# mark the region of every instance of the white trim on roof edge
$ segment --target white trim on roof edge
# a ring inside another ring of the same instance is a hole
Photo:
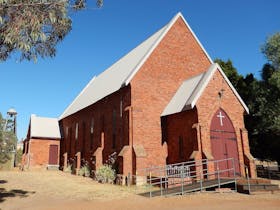
[[[94,76],[90,81],[83,89],[75,98],[72,102],[72,104],[71,102],[69,106],[68,104],[68,106],[60,116],[58,119],[59,120],[63,119],[64,114],[68,112],[69,109],[79,97],[79,96],[83,94],[83,93],[87,88],[90,84],[93,84],[91,83],[95,80],[96,76]]]
[[[202,86],[198,89],[198,93],[194,93],[196,92],[196,89],[195,89],[190,98],[193,98],[191,104],[191,109],[192,107],[193,109],[196,104],[198,100],[204,91],[213,75],[217,68],[216,64],[212,64],[209,68],[204,74],[201,79],[198,83],[198,87],[202,81]],[[204,80],[206,81],[203,81]]]
[[[198,84],[203,80],[205,79],[205,82],[204,80],[202,86],[198,91],[198,93],[195,93],[195,90],[191,97],[194,97],[191,103],[191,108],[195,108],[194,107],[207,86],[210,80],[213,76],[216,70],[219,70],[225,80],[232,90],[234,94],[238,99],[248,115],[249,113],[249,109],[240,96],[230,81],[225,74],[221,68],[219,64],[215,63],[211,65],[208,70],[202,78]]]
[[[163,39],[170,29],[178,19],[179,18],[181,17],[183,21],[186,25],[197,42],[207,57],[212,64],[214,63],[203,46],[191,28],[181,13],[182,12],[178,12],[172,19],[168,24],[166,28],[147,53],[140,61],[129,75],[124,82],[124,85],[127,86],[130,82],[134,76],[146,61],[157,46],[158,46],[162,39]]]
[[[239,100],[242,105],[246,111],[247,114],[249,114],[249,109],[245,103],[242,99],[241,97],[236,90],[230,81],[225,74],[221,68],[219,64],[216,64],[218,68],[218,69],[222,75],[225,79],[228,84],[231,88],[234,93]]]

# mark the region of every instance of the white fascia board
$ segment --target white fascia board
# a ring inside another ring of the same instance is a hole
[[[72,102],[65,110],[58,119],[59,121],[64,118],[68,116],[70,115],[68,114],[66,114],[70,108],[79,97],[81,95],[85,92],[85,91],[90,85],[91,84],[92,84],[96,77],[95,75],[90,81],[84,88],[76,97]],[[73,112],[72,114],[74,114]]]
[[[193,36],[203,51],[209,60],[212,65],[213,63],[213,61],[203,46],[197,37],[196,34],[195,34],[190,26],[181,13],[179,11],[178,15],[179,14],[183,21],[186,25],[187,27],[190,31]]]
[[[212,59],[210,57],[203,46],[202,45],[187,22],[184,18],[180,11],[179,13],[176,14],[168,24],[165,29],[157,40],[152,46],[145,56],[141,60],[136,66],[132,72],[127,78],[124,83],[125,86],[127,86],[138,71],[146,61],[152,53],[157,46],[158,46],[162,39],[163,39],[170,29],[178,19],[180,16],[187,27],[190,31],[193,36],[211,63],[213,63]]]
[[[189,98],[193,98],[191,100],[191,108],[193,109],[197,102],[200,97],[204,91],[208,84],[214,73],[217,68],[216,64],[212,64],[209,69],[205,73],[199,82],[196,89],[194,91],[191,97]]]
[[[219,71],[222,75],[232,90],[234,94],[238,99],[242,105],[245,110],[248,115],[249,113],[249,109],[238,93],[232,84],[223,71],[219,65],[220,64],[216,64]]]
[[[232,84],[223,71],[219,65],[220,64],[215,63],[213,64],[212,64],[206,73],[198,84],[199,87],[198,90],[195,90],[191,97],[194,97],[191,102],[191,108],[195,108],[194,107],[207,86],[210,80],[213,76],[216,70],[218,70],[222,75],[225,80],[230,87],[234,94],[237,98],[245,110],[248,115],[249,113],[249,109],[244,102]],[[196,92],[197,91],[199,92]]]

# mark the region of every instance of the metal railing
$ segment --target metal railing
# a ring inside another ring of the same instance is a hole
[[[215,187],[221,188],[221,186],[225,184],[234,183],[235,190],[236,192],[236,168],[235,166],[236,162],[232,157],[227,159],[217,160],[210,160],[204,159],[195,161],[191,161],[167,165],[165,166],[152,167],[140,170],[138,175],[146,177],[146,182],[149,188],[149,196],[157,195],[164,196],[162,195],[183,194],[189,192],[197,191],[201,191],[208,188]]]

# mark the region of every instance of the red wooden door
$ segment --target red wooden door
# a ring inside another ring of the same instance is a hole
[[[220,171],[225,170],[227,171],[221,173],[220,175],[230,177],[228,176],[233,176],[233,170],[229,170],[227,169],[235,168],[235,173],[238,174],[240,173],[238,153],[237,140],[234,128],[230,119],[226,113],[221,109],[217,110],[212,119],[210,129],[210,134],[212,153],[215,160],[220,160],[225,159],[234,158],[234,167],[232,160],[225,160],[217,163]]]
[[[50,145],[49,150],[49,165],[57,165],[58,163],[58,145]]]

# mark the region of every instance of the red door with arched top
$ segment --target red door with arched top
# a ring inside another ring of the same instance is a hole
[[[230,119],[224,110],[218,109],[215,113],[212,118],[210,129],[210,134],[212,153],[215,160],[224,160],[217,163],[220,171],[225,171],[219,175],[228,177],[233,176],[234,171],[229,169],[235,168],[235,173],[240,174],[239,162],[238,153],[237,139],[234,127]],[[235,161],[233,162],[231,158]],[[233,165],[234,162],[234,166]]]

